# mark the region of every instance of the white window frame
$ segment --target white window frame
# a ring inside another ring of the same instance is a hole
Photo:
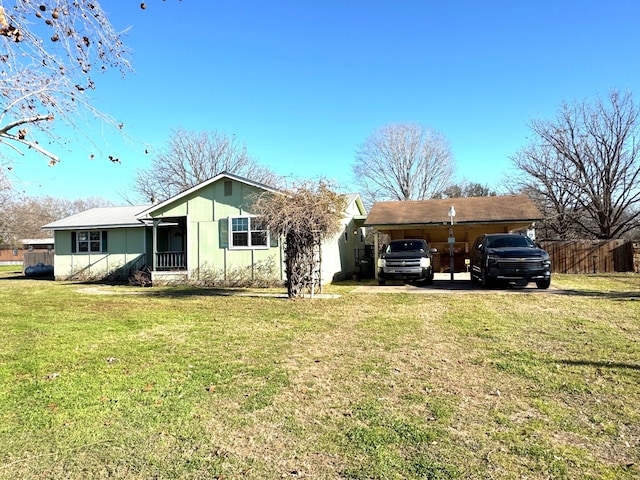
[[[229,228],[228,229],[228,241],[229,249],[245,250],[256,249],[269,249],[270,243],[269,229],[254,229],[253,227],[255,222],[259,221],[259,217],[250,215],[239,215],[237,216],[230,216],[228,219]],[[260,232],[264,232],[265,236],[265,243],[263,244],[253,245],[252,240],[252,234]],[[234,233],[237,234],[246,233],[247,245],[236,245],[234,242]],[[238,221],[241,220],[246,220],[247,224],[247,229],[239,230],[235,229],[237,224],[234,220]]]
[[[76,253],[86,254],[93,253],[103,253],[103,241],[102,230],[85,230],[81,231],[76,231]],[[86,244],[86,249],[81,249],[81,244]],[[91,248],[97,246],[98,250]]]

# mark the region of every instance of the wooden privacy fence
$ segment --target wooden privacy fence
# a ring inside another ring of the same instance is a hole
[[[46,265],[53,265],[53,261],[54,255],[53,251],[41,250],[35,250],[31,252],[25,252],[23,260],[23,272],[28,266],[33,266],[39,263],[42,263]]]
[[[577,241],[542,241],[541,246],[550,254],[552,265],[552,272],[557,273],[597,273],[630,272],[640,273],[640,243],[622,240],[597,241],[579,240]]]

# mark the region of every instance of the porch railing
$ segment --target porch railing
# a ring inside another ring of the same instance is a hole
[[[156,270],[160,271],[179,270],[186,270],[186,253],[182,251],[171,251],[167,252],[156,252]]]

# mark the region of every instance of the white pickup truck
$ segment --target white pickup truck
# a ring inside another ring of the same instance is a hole
[[[434,275],[433,264],[433,254],[438,250],[434,248],[429,249],[426,241],[422,239],[404,239],[391,241],[384,249],[383,253],[378,260],[378,281],[379,285],[385,285],[387,280],[418,280],[428,284],[432,283]]]

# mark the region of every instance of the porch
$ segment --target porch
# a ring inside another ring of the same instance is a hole
[[[152,264],[150,266],[152,282],[170,283],[183,281],[188,279],[188,261],[186,249],[187,241],[186,217],[177,217],[175,218],[162,218],[153,220],[151,231],[152,233]]]

